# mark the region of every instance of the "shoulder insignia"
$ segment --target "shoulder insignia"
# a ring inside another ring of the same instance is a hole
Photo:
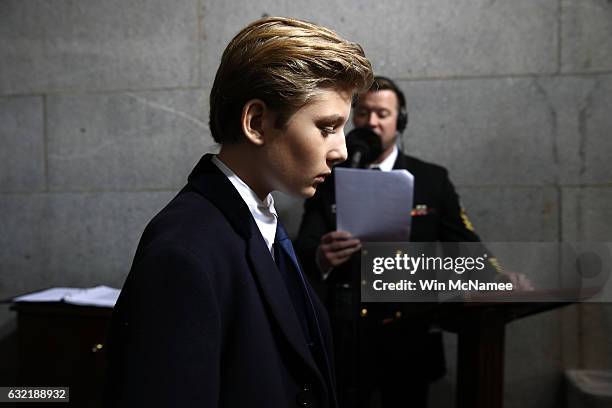
[[[502,273],[503,271],[503,269],[497,258],[493,257],[488,258],[488,260],[491,265],[498,273]]]
[[[474,227],[470,220],[469,219],[463,207],[461,207],[460,214],[461,218],[466,229],[473,232],[474,231]]]

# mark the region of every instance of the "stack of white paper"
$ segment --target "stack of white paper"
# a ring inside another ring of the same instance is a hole
[[[12,300],[15,302],[64,302],[72,304],[113,308],[119,296],[120,290],[103,285],[90,288],[80,288],[60,287],[52,288],[37,292],[17,297]]]
[[[359,169],[335,168],[335,186],[337,229],[349,232],[355,237],[365,241],[384,242],[409,241],[411,226],[411,212],[413,204],[414,176],[406,170],[393,170],[388,172],[382,171]]]

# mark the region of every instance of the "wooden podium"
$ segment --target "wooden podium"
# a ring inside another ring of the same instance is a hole
[[[468,298],[466,302],[441,304],[430,312],[430,316],[446,330],[457,333],[458,339],[456,392],[456,408],[499,408],[503,406],[505,326],[515,320],[561,307],[573,302],[562,302],[529,303],[514,299],[496,297],[484,294]]]

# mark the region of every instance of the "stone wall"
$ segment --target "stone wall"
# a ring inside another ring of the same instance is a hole
[[[285,15],[319,22],[362,44],[377,73],[395,78],[406,92],[411,121],[402,141],[406,152],[446,166],[477,229],[486,241],[612,240],[612,2],[603,0],[421,1],[392,0],[379,2],[313,0],[303,3],[285,1],[155,0],[72,1],[68,0],[4,0],[0,8],[0,299],[47,286],[122,285],[141,232],[147,221],[175,194],[202,153],[215,150],[207,124],[208,93],[224,46],[242,26],[264,15]],[[612,367],[611,347],[612,313],[608,307],[583,305],[526,319],[509,325],[507,338],[506,407],[554,407],[562,400],[565,367]],[[0,362],[0,377],[9,385],[14,366],[15,318],[5,305],[0,308]],[[451,406],[455,367],[452,355],[457,339],[447,334],[449,375],[434,385],[433,406]],[[301,201],[278,196],[279,211],[291,233],[295,233],[301,212]]]

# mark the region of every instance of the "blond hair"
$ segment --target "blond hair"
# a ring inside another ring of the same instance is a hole
[[[295,111],[310,102],[320,87],[360,93],[367,91],[373,80],[372,68],[360,45],[346,40],[331,30],[315,24],[299,20],[280,17],[269,17],[255,21],[242,30],[233,38],[224,51],[210,94],[210,127],[213,138],[217,143],[237,143],[243,138],[240,120],[245,103],[252,99],[262,99],[270,109],[280,114],[276,125],[282,127]]]

